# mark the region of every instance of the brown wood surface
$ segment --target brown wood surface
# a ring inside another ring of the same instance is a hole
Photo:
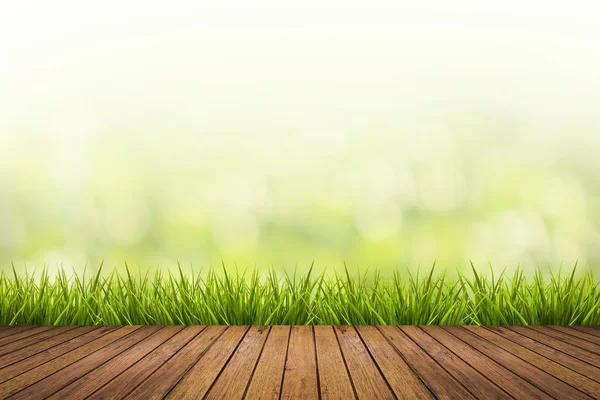
[[[350,399],[355,398],[355,391],[351,382],[346,364],[340,349],[334,328],[330,326],[315,326],[314,328],[319,378],[321,399]]]
[[[369,396],[375,399],[394,399],[392,391],[384,377],[379,371],[375,362],[371,356],[367,348],[354,327],[350,326],[341,326],[335,328],[339,343],[346,361],[358,398],[365,398]]]
[[[291,329],[286,361],[284,371],[283,385],[281,392],[281,398],[286,399],[318,399],[318,382],[316,358],[312,326],[293,326]]]
[[[215,382],[206,397],[208,399],[217,399],[242,398],[260,354],[262,350],[270,329],[269,327],[251,327],[239,346],[235,353],[222,371],[219,377]]]
[[[284,371],[291,328],[288,326],[273,326],[270,332],[255,370],[250,381],[246,395],[247,399],[275,399],[279,397],[283,380]]]
[[[51,335],[46,337],[42,340],[34,341],[33,344],[27,344],[19,349],[0,356],[0,369],[36,354],[81,335],[90,332],[99,327],[82,326],[80,327],[71,327],[60,332],[49,331]]]
[[[449,327],[442,327],[452,334],[458,337],[486,355],[514,372],[550,395],[556,398],[563,399],[589,399],[589,396],[569,385],[545,371],[536,367],[517,356],[480,337],[464,327],[455,326]],[[483,330],[483,327],[473,327]]]
[[[571,344],[597,355],[600,355],[600,346],[595,344],[591,342],[553,328],[552,327],[548,327],[532,326],[531,329],[544,333],[546,335],[551,336],[563,342]]]
[[[600,337],[600,329],[596,328],[598,327],[584,326],[571,326],[571,328],[593,335],[597,337]]]
[[[25,331],[34,328],[31,326],[2,326],[2,330],[0,330],[0,339],[2,339],[5,337],[13,335],[17,333]]]
[[[529,338],[504,327],[488,327],[487,329],[491,330],[514,342],[535,352],[551,360],[555,361],[580,374],[600,383],[600,368],[582,361],[577,358]]]
[[[571,327],[553,326],[549,326],[549,328],[562,332],[567,334],[593,343],[600,346],[600,337],[575,329]]]
[[[426,333],[421,328],[414,326],[399,327],[409,337],[418,345],[443,368],[475,396],[480,399],[510,399],[511,397],[499,387],[489,380],[482,374]]]
[[[597,367],[600,368],[600,357],[581,348],[545,334],[544,330],[538,331],[531,328],[533,327],[515,326],[506,328],[551,347],[559,351],[570,355]]]
[[[224,333],[227,328],[222,326],[210,326],[205,329],[187,345],[181,350],[134,390],[127,398],[138,399],[161,399],[167,396],[170,391],[180,381],[183,376],[200,358],[211,345]]]
[[[461,385],[446,371],[429,356],[404,333],[396,327],[388,326],[379,328],[384,335],[421,378],[435,396],[441,399],[468,399],[474,397]]]
[[[204,330],[205,326],[189,326],[186,327],[131,367],[90,396],[89,399],[118,399],[123,398],[129,394],[133,389],[143,382],[172,357],[200,333]]]
[[[600,354],[588,350],[597,348],[600,331],[595,327],[527,327],[337,326],[275,326],[271,327],[179,326],[126,326],[118,327],[0,327],[0,399],[66,398],[71,399],[173,398],[254,399],[304,398],[308,399],[447,398],[452,399],[559,398],[580,399],[600,398]]]
[[[600,384],[568,368],[525,347],[513,342],[490,330],[480,327],[470,326],[465,328],[481,337],[485,338],[492,343],[526,361],[533,365],[546,371],[558,379],[575,387],[592,397],[600,398]]]

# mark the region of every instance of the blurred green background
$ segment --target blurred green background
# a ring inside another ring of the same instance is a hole
[[[64,1],[56,5],[14,4],[8,8],[0,30],[3,54],[0,126],[0,265],[72,267],[107,265],[175,266],[177,260],[200,268],[215,265],[293,268],[297,262],[304,269],[314,260],[318,268],[342,268],[344,261],[350,266],[391,268],[432,264],[435,259],[442,268],[469,268],[469,259],[485,270],[489,261],[497,268],[572,265],[577,261],[600,272],[600,79],[599,28],[586,8],[553,6],[477,5],[467,2],[428,8],[415,3],[312,3],[294,7],[262,1],[251,7],[239,2],[228,8],[216,2],[183,2],[168,7],[152,4],[141,7],[110,2],[92,7]]]

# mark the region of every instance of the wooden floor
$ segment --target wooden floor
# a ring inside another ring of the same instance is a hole
[[[387,327],[275,326],[271,327],[169,326],[72,327],[0,327],[0,398],[40,399],[45,398],[77,399],[81,398],[106,399],[126,398],[147,399],[163,398],[258,399],[376,398],[447,399],[485,398],[556,399],[600,398],[600,327],[592,327]]]

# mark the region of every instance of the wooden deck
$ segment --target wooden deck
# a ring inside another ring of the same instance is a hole
[[[0,398],[23,399],[59,398],[72,399],[88,398],[99,399],[133,398],[139,399],[180,398],[239,399],[361,398],[460,399],[475,398],[504,399],[557,398],[561,399],[600,398],[600,327],[387,327],[275,326],[271,327],[219,326],[167,326],[71,327],[0,327]]]

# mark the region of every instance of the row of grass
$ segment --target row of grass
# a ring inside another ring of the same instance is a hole
[[[383,278],[379,272],[352,275],[347,270],[341,274],[315,274],[312,268],[301,276],[287,274],[279,275],[273,270],[265,274],[256,272],[231,274],[224,270],[211,269],[202,274],[186,274],[181,270],[131,275],[130,271],[103,273],[101,267],[95,275],[68,273],[63,269],[51,276],[47,271],[18,274],[13,266],[12,272],[0,272],[0,325],[79,325],[168,324],[233,325],[244,324],[267,325],[286,324],[383,325],[387,324],[436,325],[472,324],[479,325],[600,325],[600,289],[592,270],[577,275],[576,266],[570,271],[544,275],[539,268],[527,277],[522,268],[509,275],[504,272],[496,277],[492,273],[482,277],[473,266],[469,275],[458,273],[454,276],[434,274],[434,267],[424,275],[397,270],[389,278]]]

